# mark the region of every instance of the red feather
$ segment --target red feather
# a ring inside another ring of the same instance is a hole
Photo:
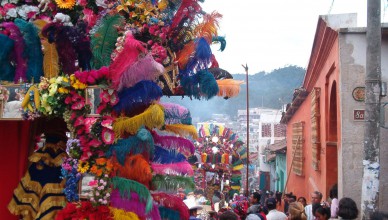
[[[170,209],[178,211],[180,214],[180,219],[183,220],[188,220],[189,218],[189,210],[187,206],[185,204],[180,197],[164,193],[160,192],[158,193],[152,193],[152,196],[155,202],[156,202],[161,206],[163,206]]]

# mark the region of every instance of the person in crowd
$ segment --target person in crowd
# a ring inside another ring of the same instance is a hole
[[[337,218],[338,216],[338,207],[339,203],[338,198],[338,188],[336,183],[330,190],[329,195],[329,196],[331,200],[330,211],[331,209],[331,218]]]
[[[266,207],[267,207],[269,211],[267,215],[266,216],[267,220],[287,220],[287,216],[284,213],[277,210],[276,209],[276,200],[273,198],[268,198],[266,202]]]
[[[249,202],[250,206],[247,211],[247,217],[250,215],[256,215],[261,219],[267,220],[266,219],[266,214],[264,213],[262,205],[260,203],[261,195],[257,192],[255,192],[251,194],[249,198]],[[250,217],[253,218],[253,216]]]
[[[219,220],[238,220],[238,217],[234,212],[230,211],[226,211],[224,212],[219,216]]]
[[[299,202],[304,206],[302,207],[306,207],[307,205],[307,201],[305,197],[300,197],[296,200]]]
[[[288,211],[288,207],[290,203],[290,201],[293,197],[294,196],[292,192],[288,193],[287,195],[287,193],[285,194],[284,201],[284,213],[286,213],[287,215]]]
[[[306,220],[307,218],[306,214],[305,213],[304,207],[305,207],[302,203],[298,202],[293,202],[289,204],[289,213],[288,220]]]
[[[201,219],[197,218],[198,212],[200,209],[201,211],[203,207],[197,203],[195,199],[191,198],[190,199],[186,199],[182,201],[185,203],[189,210],[190,216],[189,220],[199,220]]]
[[[310,204],[305,207],[305,211],[308,220],[312,220],[314,219],[314,215],[313,208],[312,210],[314,204],[320,204],[322,200],[322,193],[321,193],[318,191],[313,191],[315,192],[311,193],[311,204]]]
[[[279,205],[280,207],[281,205],[282,197],[282,193],[278,191],[276,191],[275,195],[278,203]]]
[[[212,197],[212,204],[214,204],[218,202],[220,202],[221,198],[221,193],[220,192],[216,190],[215,192],[214,190],[214,193]]]
[[[313,212],[316,220],[329,220],[330,216],[330,208],[328,207],[322,206],[322,205],[318,203],[313,205]]]
[[[354,200],[350,198],[346,197],[344,197],[339,201],[338,210],[338,216],[344,219],[356,219],[358,216],[358,212],[359,212],[356,204]]]

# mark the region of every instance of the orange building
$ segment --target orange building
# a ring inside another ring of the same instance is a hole
[[[364,96],[366,55],[366,29],[356,27],[356,14],[343,14],[339,15],[320,16],[318,22],[310,58],[303,83],[300,88],[295,89],[292,102],[287,105],[286,111],[283,115],[281,122],[287,124],[287,173],[286,192],[292,192],[297,196],[304,196],[310,202],[310,193],[316,190],[322,192],[324,201],[328,199],[330,189],[334,184],[338,184],[339,197],[351,197],[360,205],[362,186],[364,126],[363,117],[365,110]],[[382,157],[380,158],[381,172],[387,172],[388,168],[387,144],[388,133],[387,129],[381,129],[381,144],[380,148]],[[382,46],[382,80],[388,80],[388,65],[383,59],[387,60],[388,52],[388,42],[383,31]],[[388,207],[388,188],[386,175],[382,175],[380,181],[380,207]],[[382,102],[388,98],[382,96]]]

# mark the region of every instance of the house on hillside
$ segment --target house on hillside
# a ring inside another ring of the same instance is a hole
[[[320,16],[318,22],[310,58],[302,86],[295,90],[292,102],[288,104],[285,112],[282,117],[281,122],[287,124],[287,174],[290,170],[286,192],[292,192],[298,196],[303,196],[310,200],[310,193],[316,190],[322,192],[325,200],[329,198],[329,190],[334,184],[338,183],[339,198],[350,197],[354,199],[359,206],[361,202],[363,164],[364,121],[365,105],[364,101],[366,66],[366,28],[356,27],[356,14],[344,14],[340,15]],[[380,128],[380,162],[381,174],[388,173],[388,129]],[[382,69],[382,82],[388,82],[388,25],[382,25],[382,46],[381,51]],[[380,210],[388,210],[388,175],[380,175]],[[381,103],[388,102],[387,96],[381,96]],[[386,119],[388,110],[386,106],[385,117]]]

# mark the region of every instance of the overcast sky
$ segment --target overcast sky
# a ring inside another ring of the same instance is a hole
[[[220,30],[219,35],[225,36],[227,43],[225,51],[221,52],[217,51],[219,47],[212,47],[221,68],[225,69],[231,73],[243,73],[244,70],[241,65],[247,63],[249,68],[249,73],[252,74],[262,71],[270,72],[274,69],[280,68],[289,65],[295,65],[306,68],[309,58],[315,33],[319,15],[349,13],[357,13],[357,23],[359,27],[366,27],[367,4],[367,0],[264,0],[206,0],[202,4],[203,10],[209,13],[215,10],[224,16],[220,23]],[[387,20],[386,9],[387,1],[382,0],[381,16],[383,21]]]

